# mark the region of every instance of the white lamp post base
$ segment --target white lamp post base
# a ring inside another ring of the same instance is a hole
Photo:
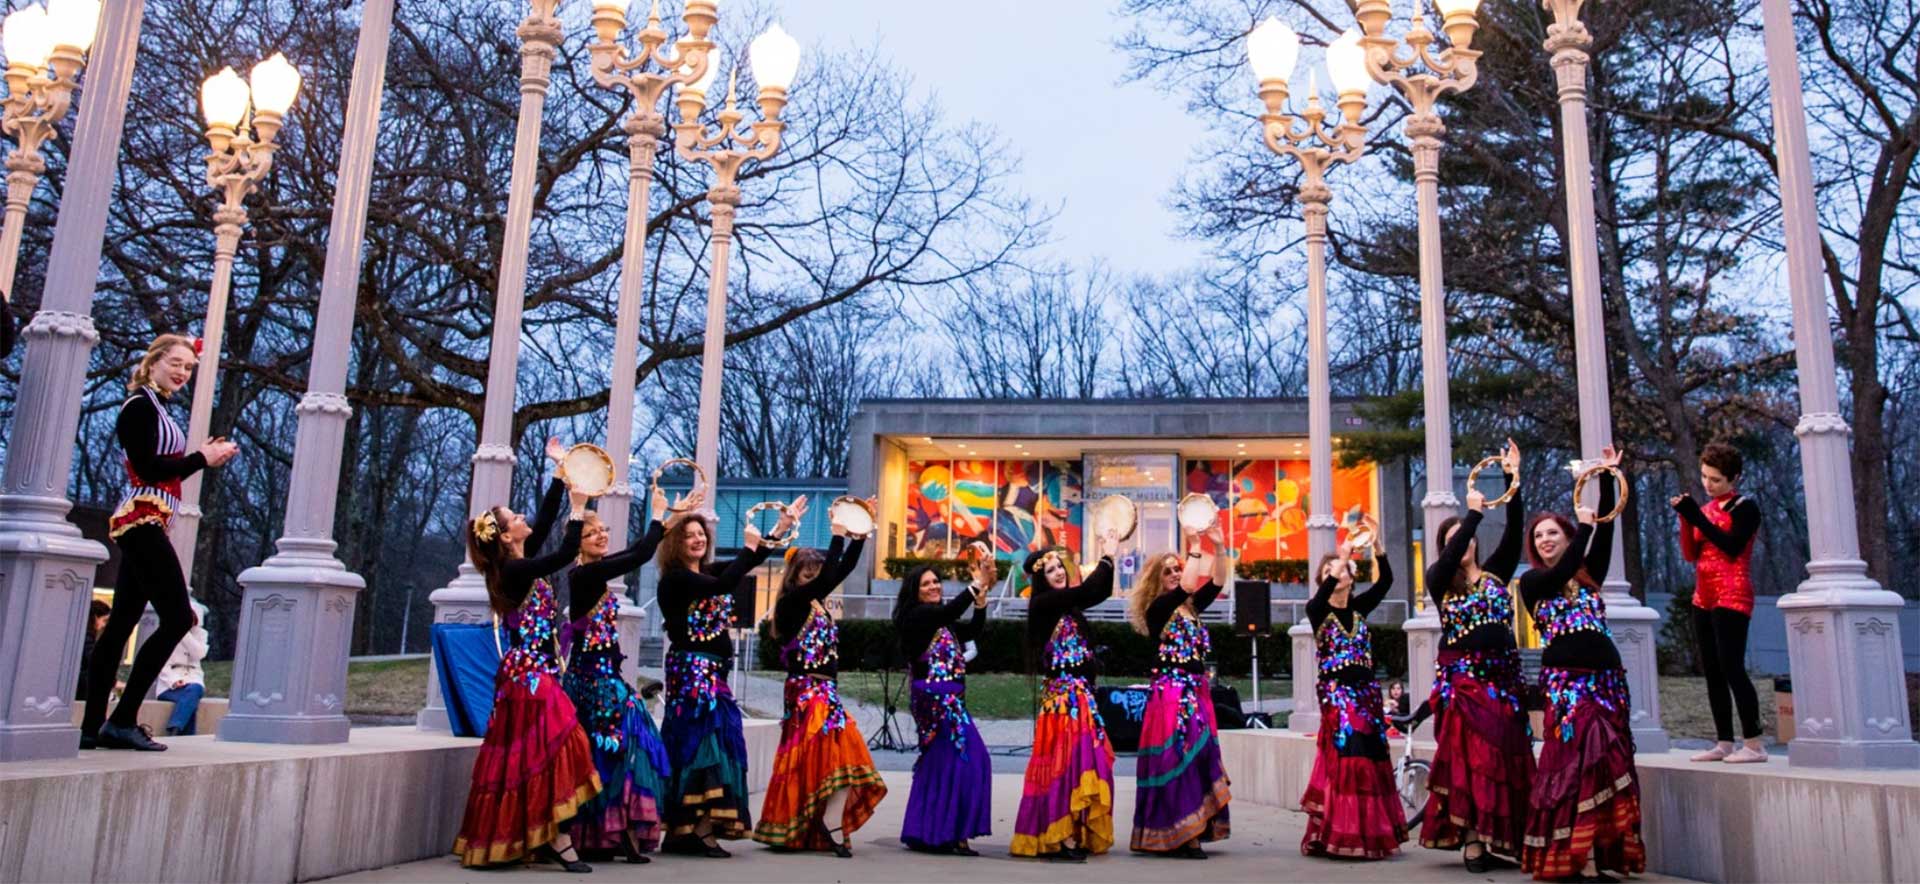
[[[1286,727],[1289,731],[1302,734],[1317,734],[1320,726],[1320,716],[1316,691],[1318,670],[1313,628],[1308,619],[1304,618],[1288,629],[1288,634],[1291,641],[1293,673],[1292,677],[1293,709]]]
[[[1794,593],[1779,597],[1778,603],[1786,622],[1796,718],[1790,758],[1793,766],[1859,768],[1920,768],[1920,744],[1912,740],[1905,685],[1899,615],[1905,600],[1864,577],[1858,586],[1836,585],[1837,581],[1817,573]]]

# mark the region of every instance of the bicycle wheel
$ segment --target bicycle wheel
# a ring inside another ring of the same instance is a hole
[[[1428,779],[1430,768],[1428,761],[1418,759],[1403,759],[1395,772],[1395,785],[1406,813],[1407,825],[1410,830],[1419,827],[1428,800]]]

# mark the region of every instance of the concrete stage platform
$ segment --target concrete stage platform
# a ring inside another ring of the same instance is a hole
[[[1753,765],[1699,764],[1687,761],[1688,751],[1638,755],[1649,872],[1708,881],[1783,882],[1920,882],[1920,771],[1877,771],[1792,768],[1783,757]],[[1232,781],[1235,800],[1297,810],[1313,761],[1314,739],[1282,730],[1222,731],[1223,759]]]
[[[404,726],[352,729],[348,743],[328,746],[295,746],[217,741],[213,736],[170,738],[167,753],[93,751],[68,760],[0,764],[0,882],[305,881],[447,855],[459,825],[480,740],[427,733]],[[751,789],[762,790],[771,771],[779,733],[778,721],[748,721],[746,731]]]

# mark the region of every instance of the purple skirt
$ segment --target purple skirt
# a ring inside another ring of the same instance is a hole
[[[964,705],[964,684],[955,682],[913,682],[911,703],[922,753],[916,762],[900,839],[910,847],[925,849],[940,847],[991,834],[992,806],[992,769],[987,748]]]

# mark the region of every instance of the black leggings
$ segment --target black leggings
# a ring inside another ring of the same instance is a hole
[[[121,699],[111,716],[113,724],[131,727],[137,724],[140,704],[179,642],[190,630],[193,620],[187,583],[166,532],[159,525],[143,524],[122,533],[115,541],[123,552],[110,615],[97,640],[89,667],[89,684],[82,728],[85,733],[95,733],[107,717],[106,706],[115,681],[122,652],[150,603],[158,613],[159,625],[138,650]]]
[[[1751,616],[1724,608],[1715,608],[1709,611],[1695,611],[1693,617],[1696,640],[1706,677],[1709,701],[1719,742],[1733,741],[1733,706],[1737,705],[1744,739],[1758,738],[1762,733],[1756,692],[1745,670],[1745,655]]]

